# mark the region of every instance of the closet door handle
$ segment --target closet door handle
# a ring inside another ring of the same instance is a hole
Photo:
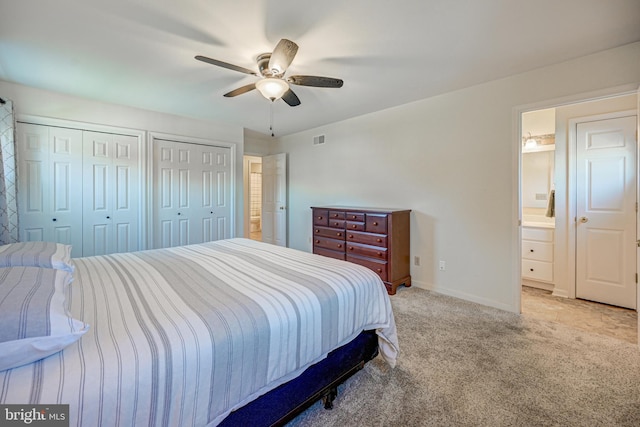
[[[55,222],[58,220],[55,218],[53,218],[52,221]]]

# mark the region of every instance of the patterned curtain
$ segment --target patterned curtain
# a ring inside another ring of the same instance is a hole
[[[13,105],[11,101],[6,101],[0,98],[0,245],[18,242],[18,236],[17,184],[15,149],[15,124],[13,110]]]

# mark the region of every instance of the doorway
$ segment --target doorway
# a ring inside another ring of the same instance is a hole
[[[252,240],[262,241],[262,158],[255,156],[244,156],[245,212],[245,234]]]
[[[548,144],[541,143],[541,131],[531,131],[527,115],[545,110],[523,111],[520,115],[521,143],[521,172],[520,199],[522,259],[522,276],[521,285],[535,285],[531,287],[520,287],[522,314],[568,323],[573,326],[588,325],[593,332],[606,334],[609,330],[614,337],[618,330],[632,328],[631,336],[637,337],[637,311],[619,308],[583,300],[584,296],[576,292],[578,245],[576,226],[577,206],[576,150],[577,124],[582,118],[614,112],[631,111],[637,115],[637,94],[632,94],[557,106],[546,110],[552,110],[555,116],[554,149],[540,147]],[[533,233],[527,226],[541,218],[547,223],[538,220]],[[539,153],[547,150],[554,153],[550,159]],[[528,180],[532,174],[531,168],[537,183],[531,184]],[[551,207],[553,221],[546,215]],[[602,321],[614,321],[613,325],[598,323]],[[535,143],[530,140],[536,140],[538,148],[530,152]],[[635,247],[632,262],[635,271]],[[605,311],[610,308],[614,309],[614,315]],[[570,315],[560,313],[565,309]],[[632,181],[637,182],[636,172]],[[534,162],[532,155],[539,157]],[[541,205],[546,202],[547,210]],[[622,315],[617,319],[615,313]],[[582,308],[586,309],[580,314]]]
[[[262,157],[245,155],[243,159],[244,191],[244,236],[251,239],[282,246],[287,246],[287,157],[286,153],[281,153]]]

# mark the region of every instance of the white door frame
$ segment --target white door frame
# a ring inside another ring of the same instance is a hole
[[[512,289],[512,306],[519,315],[522,311],[521,302],[522,287],[521,280],[521,226],[522,222],[521,213],[521,190],[522,126],[521,119],[523,113],[543,109],[552,108],[615,97],[636,94],[639,98],[638,112],[640,113],[640,90],[637,84],[627,84],[620,86],[589,92],[516,106],[512,110],[512,140],[514,144],[512,148],[512,219],[511,223],[514,231],[512,235],[512,246],[514,255],[511,265]],[[638,320],[639,326],[639,337],[640,335],[640,316]],[[640,294],[638,303],[640,308]],[[640,266],[640,256],[638,262]]]
[[[568,270],[567,274],[568,282],[568,298],[576,298],[576,244],[575,246],[577,231],[575,225],[575,219],[577,216],[577,202],[576,195],[577,181],[576,176],[577,160],[577,125],[580,123],[624,117],[639,114],[634,110],[622,111],[574,118],[569,120],[568,130],[568,169],[567,194],[571,195],[568,205],[568,218],[575,218],[572,222],[573,226],[568,227],[567,231],[568,243]],[[638,163],[638,144],[636,144],[636,163]],[[638,201],[638,185],[636,185],[636,201]],[[640,173],[636,172],[636,183],[638,184],[638,179]],[[638,212],[635,219],[638,225]],[[638,268],[638,263],[636,263],[636,272]]]

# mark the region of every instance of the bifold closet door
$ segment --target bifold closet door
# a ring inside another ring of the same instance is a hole
[[[84,256],[100,255],[117,252],[129,252],[138,250],[139,219],[138,198],[140,184],[139,179],[138,139],[133,136],[84,131],[83,136],[84,159],[83,164],[83,240]]]
[[[155,139],[153,149],[154,247],[158,248],[206,242],[230,237],[230,217],[231,213],[230,200],[231,177],[230,148]]]
[[[51,241],[73,245],[72,256],[77,257],[83,255],[82,222],[82,130],[18,123],[17,128],[18,185],[19,231],[20,241]]]

